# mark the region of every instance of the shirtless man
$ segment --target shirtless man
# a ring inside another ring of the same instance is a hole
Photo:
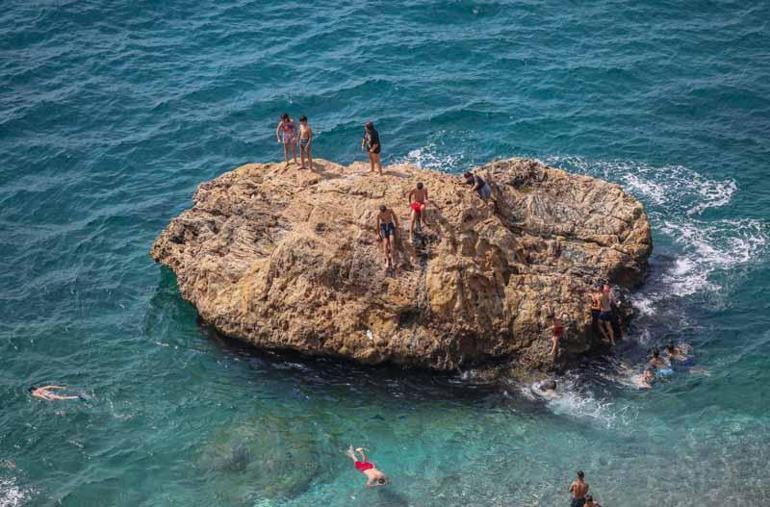
[[[601,304],[600,300],[601,294],[601,286],[597,284],[593,289],[589,295],[590,299],[590,307],[592,322],[592,328],[595,333],[601,333],[603,336],[604,334],[603,330],[599,327],[599,316],[601,312]]]
[[[413,235],[414,231],[415,223],[418,218],[421,220],[422,225],[428,226],[424,214],[428,201],[428,192],[422,182],[418,182],[415,188],[408,193],[408,200],[411,208],[410,225],[410,234]]]
[[[572,496],[570,507],[584,507],[585,501],[585,497],[589,489],[589,484],[584,479],[584,471],[578,471],[576,480],[571,483],[569,490]]]
[[[398,227],[398,220],[395,213],[390,209],[387,208],[385,204],[381,204],[377,216],[377,221],[376,228],[381,241],[383,242],[383,252],[385,256],[385,268],[389,269],[395,266],[395,241],[396,231]]]
[[[600,330],[602,330],[605,338],[609,339],[611,345],[615,346],[614,329],[613,331],[612,321],[613,315],[610,295],[602,290],[599,296],[599,305],[600,309],[599,318],[599,322]]]
[[[666,347],[667,354],[670,361],[687,361],[688,358],[689,346],[685,344],[680,344],[679,346],[675,346],[672,341],[669,341]]]
[[[60,395],[52,392],[53,390],[64,389],[66,388],[62,386],[52,385],[45,385],[47,386],[37,387],[33,386],[29,388],[29,391],[33,397],[35,397],[49,401],[79,399],[79,396],[65,395]]]
[[[651,389],[652,385],[656,378],[656,370],[653,366],[648,366],[641,375],[636,377],[635,382],[636,386],[640,389]]]
[[[376,468],[375,464],[368,461],[363,448],[357,448],[354,452],[352,444],[346,452],[346,455],[354,461],[354,465],[356,469],[367,477],[366,486],[367,488],[382,486],[388,484],[389,480],[387,476],[381,471]],[[356,455],[357,451],[362,459],[360,461]]]
[[[657,369],[667,368],[669,365],[665,359],[661,357],[659,349],[656,347],[651,350],[651,356],[649,360],[649,365]]]

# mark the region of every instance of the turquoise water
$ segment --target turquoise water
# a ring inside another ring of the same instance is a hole
[[[604,506],[769,504],[766,467],[770,459],[770,307],[766,293],[770,280],[770,181],[770,6],[761,2],[481,2],[191,2],[13,2],[0,12],[0,361],[0,505],[238,505],[416,505],[567,505],[566,489],[576,468],[582,468]],[[493,158],[531,156],[561,167],[617,181],[646,204],[653,224],[656,245],[649,282],[633,297],[640,314],[629,338],[609,359],[587,361],[565,375],[563,398],[543,404],[514,382],[480,386],[468,370],[444,376],[256,353],[220,339],[196,322],[195,310],[181,300],[172,275],[151,263],[149,245],[169,219],[189,205],[194,186],[242,163],[280,158],[272,133],[279,113],[307,114],[316,132],[315,155],[346,163],[363,158],[357,147],[363,121],[374,118],[381,132],[384,160],[456,172]],[[693,344],[701,371],[678,371],[671,380],[643,393],[627,385],[629,372],[638,370],[645,348],[672,339]],[[394,481],[388,489],[370,491],[341,452],[349,444],[364,445]],[[28,397],[27,386],[51,382],[72,385],[85,401],[46,403]]]

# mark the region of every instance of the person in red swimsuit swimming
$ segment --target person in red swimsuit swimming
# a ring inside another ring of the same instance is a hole
[[[410,227],[410,232],[413,236],[416,220],[420,220],[422,225],[428,225],[425,219],[425,211],[428,201],[428,192],[422,182],[418,182],[415,188],[410,191],[407,195],[411,210]]]
[[[352,444],[346,452],[346,455],[354,461],[354,465],[356,469],[367,477],[366,486],[370,488],[373,487],[383,486],[389,483],[389,478],[372,463],[368,461],[363,448],[358,448],[354,450]],[[356,452],[359,453],[361,460],[356,456]]]

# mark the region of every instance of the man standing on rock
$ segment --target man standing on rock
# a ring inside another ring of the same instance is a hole
[[[570,484],[569,491],[572,495],[570,507],[583,507],[585,504],[585,498],[589,490],[589,484],[584,479],[584,471],[577,471],[577,478]]]
[[[379,174],[382,175],[382,167],[380,158],[381,146],[378,132],[371,121],[370,121],[365,124],[364,136],[362,140],[362,148],[367,150],[371,166],[370,172],[375,172],[375,166],[376,166]]]
[[[421,225],[428,225],[425,219],[425,211],[428,201],[428,192],[422,182],[418,182],[415,188],[408,193],[408,200],[410,204],[411,211],[410,224],[410,234],[414,235],[415,222],[419,219],[421,221]]]
[[[395,265],[395,251],[396,247],[395,242],[396,231],[398,227],[398,220],[396,214],[384,204],[380,204],[379,211],[376,220],[376,228],[381,241],[383,242],[383,252],[385,256],[385,269],[392,269]]]

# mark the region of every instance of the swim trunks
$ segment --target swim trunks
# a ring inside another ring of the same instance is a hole
[[[365,462],[355,461],[354,465],[357,470],[362,473],[363,473],[367,470],[373,469],[374,468],[374,464],[367,462]]]
[[[487,183],[483,183],[485,184],[480,188],[479,189],[479,194],[482,199],[487,199],[491,197],[491,188]]]
[[[552,336],[559,338],[561,338],[563,335],[565,329],[563,325],[559,325],[557,326],[553,326],[552,331]]]
[[[387,236],[394,237],[395,235],[395,225],[392,221],[388,223],[380,223],[380,234],[383,239],[389,237]]]
[[[612,312],[610,311],[603,311],[599,313],[599,319],[603,321],[612,321]]]
[[[585,499],[583,498],[573,498],[571,501],[570,507],[583,507],[585,503]]]
[[[419,214],[420,212],[421,214],[423,207],[424,209],[425,204],[417,201],[413,202],[412,202],[410,206],[412,210]]]
[[[300,139],[299,141],[299,144],[302,149],[305,149],[310,145],[310,141],[312,141],[308,138],[304,139]]]

